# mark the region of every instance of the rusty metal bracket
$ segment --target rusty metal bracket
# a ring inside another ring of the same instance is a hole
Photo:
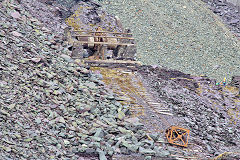
[[[166,131],[166,136],[169,143],[172,144],[180,146],[187,147],[188,143],[189,136],[190,130],[186,129],[176,126],[173,126],[169,127]]]

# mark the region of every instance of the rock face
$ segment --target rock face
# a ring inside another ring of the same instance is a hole
[[[54,6],[51,4],[57,3],[53,1],[55,0],[44,1],[46,0],[37,1],[23,0],[20,1],[21,7],[22,8],[23,8],[30,14],[35,18],[41,22],[49,25],[45,25],[46,29],[50,31],[55,33],[56,36],[62,35],[65,27],[67,27],[67,26],[64,21],[63,17],[65,12],[67,12],[67,9],[61,6]]]
[[[230,84],[231,85],[236,87],[240,89],[240,76],[234,76],[233,75],[232,80]]]
[[[215,13],[220,16],[223,21],[233,32],[236,36],[240,38],[240,6],[235,6],[227,1],[217,0],[214,1],[210,0],[201,0],[207,3],[212,11]]]
[[[182,73],[182,72],[155,67],[145,66],[140,68],[139,72],[152,89],[158,92],[158,102],[167,102],[169,108],[171,108],[174,114],[185,119],[184,125],[191,130],[191,138],[194,143],[199,144],[199,138],[202,142],[202,146],[207,150],[209,154],[217,154],[232,149],[236,151],[240,149],[240,134],[239,125],[240,123],[238,113],[240,110],[238,103],[240,99],[240,95],[237,93],[233,94],[232,90],[229,90],[230,86],[216,86],[215,81],[203,76],[204,77],[195,77]]]

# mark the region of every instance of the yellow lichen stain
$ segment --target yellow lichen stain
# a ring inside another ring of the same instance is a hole
[[[91,30],[95,30],[95,29],[97,26],[97,24],[90,24],[92,23],[86,24],[81,21],[81,20],[80,16],[83,15],[83,9],[93,9],[90,7],[86,7],[80,6],[70,17],[65,19],[65,23],[70,27],[71,27],[75,30],[80,30],[86,28],[86,27]],[[108,26],[107,27],[103,27],[104,29],[104,30],[112,32],[117,32],[116,26],[112,25],[112,22],[110,22],[106,19],[106,15],[104,12],[103,14],[99,16],[99,17],[104,24],[102,25],[104,26]]]
[[[226,91],[231,93],[237,96],[239,93],[239,89],[238,88],[233,86],[228,85],[223,87],[223,92]]]
[[[229,92],[236,96],[233,99],[234,104],[236,107],[236,108],[232,109],[228,109],[228,113],[227,111],[228,115],[232,118],[230,119],[232,123],[236,125],[236,123],[238,123],[239,118],[240,120],[240,116],[239,113],[240,109],[239,107],[238,109],[236,105],[238,105],[236,104],[240,102],[240,98],[238,97],[237,97],[239,94],[239,89],[237,87],[229,86],[224,86],[223,89],[223,94],[226,95],[226,92]]]
[[[71,27],[73,27],[74,30],[80,30],[80,25],[78,24],[77,23],[73,17],[68,18],[66,20],[66,24]]]
[[[239,114],[239,110],[237,109],[228,109],[228,111],[227,112],[230,117],[231,124],[232,123],[236,125],[237,121],[240,119]]]
[[[91,67],[91,70],[94,71],[98,71],[102,74],[103,78],[102,82],[103,81],[107,86],[110,86],[114,93],[118,95],[123,97],[123,99],[125,98],[131,100],[129,101],[121,101],[120,103],[123,105],[129,105],[129,104],[133,107],[129,109],[132,110],[133,110],[133,117],[136,116],[144,115],[144,107],[140,105],[137,104],[137,99],[135,98],[142,98],[145,89],[140,81],[133,81],[133,78],[135,75],[131,73],[130,74],[128,73],[122,72],[123,70],[119,68],[109,69],[111,68],[95,67]],[[133,84],[134,82],[134,86]]]
[[[65,22],[68,26],[73,27],[74,30],[80,30],[81,28],[82,23],[79,17],[82,13],[82,8],[83,8],[82,6],[80,7],[75,11],[73,15],[72,14],[69,18],[65,19]]]
[[[221,154],[214,158],[213,160],[217,160],[224,159],[224,157],[227,157],[225,156],[235,153],[233,152],[225,152]]]
[[[199,87],[197,89],[196,87],[196,92],[200,97],[203,91],[201,84],[199,82],[197,83]]]

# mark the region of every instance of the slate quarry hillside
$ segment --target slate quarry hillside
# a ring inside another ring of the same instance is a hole
[[[21,0],[20,4],[16,1],[4,0],[0,5],[0,139],[0,157],[4,159],[77,159],[98,159],[102,160],[113,159],[116,155],[122,159],[126,155],[138,159],[154,159],[167,158],[174,159],[175,153],[182,157],[212,158],[228,151],[234,152],[229,158],[239,159],[238,151],[240,142],[239,113],[240,109],[239,88],[231,86],[216,86],[216,80],[203,76],[195,76],[175,70],[166,69],[159,66],[140,66],[135,74],[142,78],[144,82],[156,100],[165,104],[172,112],[175,118],[179,118],[181,124],[192,131],[190,142],[195,145],[185,150],[179,147],[175,147],[163,142],[164,138],[160,133],[149,134],[146,129],[146,123],[140,123],[138,117],[131,118],[130,106],[121,104],[122,99],[106,86],[102,80],[103,75],[91,71],[90,67],[82,63],[79,59],[75,60],[70,57],[71,53],[64,42],[63,31],[66,26],[64,17],[68,17],[68,7],[54,6],[54,1]],[[86,6],[90,5],[90,1],[82,1]],[[193,152],[199,148],[202,152]],[[76,4],[74,0],[72,7]],[[95,8],[97,4],[92,4]]]

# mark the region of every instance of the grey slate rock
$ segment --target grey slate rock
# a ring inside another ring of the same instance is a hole
[[[170,153],[168,150],[159,150],[156,154],[156,156],[161,157],[167,157],[171,154]]]
[[[150,149],[146,149],[142,147],[139,147],[139,153],[143,154],[144,155],[155,155],[156,153],[154,150]]]
[[[147,156],[143,159],[146,160],[151,160],[153,158],[151,156]]]
[[[99,137],[103,138],[104,134],[103,130],[101,128],[97,128],[95,134],[94,135],[95,137]]]
[[[104,151],[100,150],[102,149],[97,148],[97,151],[99,155],[99,159],[102,160],[107,160],[106,156],[105,155]]]
[[[59,56],[62,57],[65,61],[70,62],[74,62],[74,61],[70,56],[63,54]]]

